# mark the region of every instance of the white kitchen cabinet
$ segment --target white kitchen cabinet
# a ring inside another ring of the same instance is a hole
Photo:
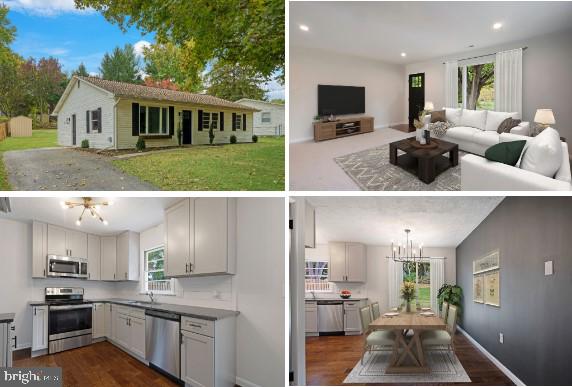
[[[105,303],[104,306],[104,333],[105,337],[110,338],[112,338],[112,304],[110,303]]]
[[[145,358],[146,354],[145,349],[146,337],[145,320],[137,318],[131,317],[129,321],[130,331],[130,348],[133,353],[142,358]]]
[[[345,335],[360,335],[362,332],[360,311],[359,310],[362,305],[360,301],[344,301],[344,329]]]
[[[181,322],[181,378],[187,386],[200,387],[234,387],[236,382],[236,361],[235,357],[236,335],[236,320],[234,316],[214,321],[210,321],[182,316]]]
[[[194,199],[185,199],[165,211],[165,271],[167,276],[181,276],[190,274],[189,266],[194,260]]]
[[[100,280],[101,276],[101,239],[99,236],[88,234],[87,240],[87,244],[88,250],[87,249],[88,267],[88,280]]]
[[[51,255],[70,256],[80,258],[87,258],[87,234],[78,231],[66,229],[58,226],[48,225],[47,228],[47,253]]]
[[[113,281],[116,280],[116,266],[117,244],[117,240],[115,236],[110,236],[108,237],[101,237],[101,280]]]
[[[87,243],[87,234],[82,232],[71,230],[66,230],[66,244],[69,251],[69,256],[76,257],[87,258]]]
[[[47,350],[48,346],[48,305],[42,305],[40,306],[32,306],[32,323],[33,327],[32,348],[32,356],[34,356],[34,351]]]
[[[46,278],[47,258],[47,224],[45,223],[34,221],[33,226],[32,258],[32,278]]]
[[[105,336],[105,303],[94,303],[92,313],[92,338],[95,339],[100,338]]]
[[[305,301],[305,328],[306,336],[318,336],[318,320],[317,301]]]
[[[118,311],[115,315],[116,320],[115,321],[115,331],[116,329],[114,340],[119,344],[127,349],[129,348],[130,342],[130,329],[128,324],[129,316]]]
[[[47,248],[48,254],[53,255],[68,256],[68,249],[66,243],[66,229],[57,226],[51,225],[47,225]]]
[[[115,312],[114,317],[115,334],[114,341],[126,350],[143,359],[145,358],[145,312],[139,309],[115,305],[114,308]]]
[[[124,280],[135,281],[139,280],[139,233],[127,231],[117,236],[116,272],[118,280]]]
[[[304,226],[305,226],[304,230],[305,236],[305,248],[315,248],[315,208],[313,207],[306,201],[305,206],[305,222]]]
[[[365,245],[358,243],[334,242],[330,242],[329,245],[330,258],[329,273],[329,279],[333,282],[366,282],[366,254]]]

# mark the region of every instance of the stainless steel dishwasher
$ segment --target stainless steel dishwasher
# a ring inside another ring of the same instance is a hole
[[[180,316],[176,314],[151,310],[145,310],[146,319],[145,323],[146,327],[146,359],[149,363],[149,366],[180,381]]]
[[[318,320],[318,329],[319,335],[344,335],[344,323],[343,319],[344,313],[342,301],[324,300],[317,300]]]

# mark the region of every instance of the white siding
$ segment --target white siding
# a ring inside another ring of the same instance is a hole
[[[95,148],[99,149],[111,147],[115,148],[114,133],[114,100],[111,95],[85,82],[80,80],[78,89],[78,83],[74,84],[70,93],[60,109],[57,119],[58,125],[58,144],[65,146],[72,146],[72,115],[76,114],[76,146],[80,147],[82,139],[88,139],[90,148]],[[87,133],[86,126],[86,110],[97,110],[99,107],[102,111],[102,133],[93,133],[91,122],[90,125],[90,133]]]
[[[285,125],[285,110],[284,105],[246,99],[236,101],[243,105],[258,109],[261,112],[254,112],[253,116],[254,124],[253,123],[254,130],[254,134],[259,135],[271,136],[280,135],[284,135]],[[262,123],[262,113],[270,113],[271,119],[269,123]]]

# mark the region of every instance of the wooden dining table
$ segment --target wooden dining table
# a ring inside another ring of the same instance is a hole
[[[399,315],[390,317],[382,315],[378,318],[369,324],[369,331],[380,330],[392,330],[395,334],[395,338],[392,350],[392,355],[390,359],[390,364],[385,373],[429,373],[430,371],[425,360],[425,356],[420,338],[423,331],[432,330],[442,330],[446,329],[446,324],[436,313],[432,316],[423,316],[419,314],[421,312],[399,312]],[[408,341],[406,334],[409,330],[413,330],[413,335]]]

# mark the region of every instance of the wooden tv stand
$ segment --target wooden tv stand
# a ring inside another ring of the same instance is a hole
[[[371,132],[373,131],[374,125],[374,118],[365,116],[363,117],[355,117],[345,118],[327,122],[314,122],[314,140],[319,141],[328,140],[343,137]]]

